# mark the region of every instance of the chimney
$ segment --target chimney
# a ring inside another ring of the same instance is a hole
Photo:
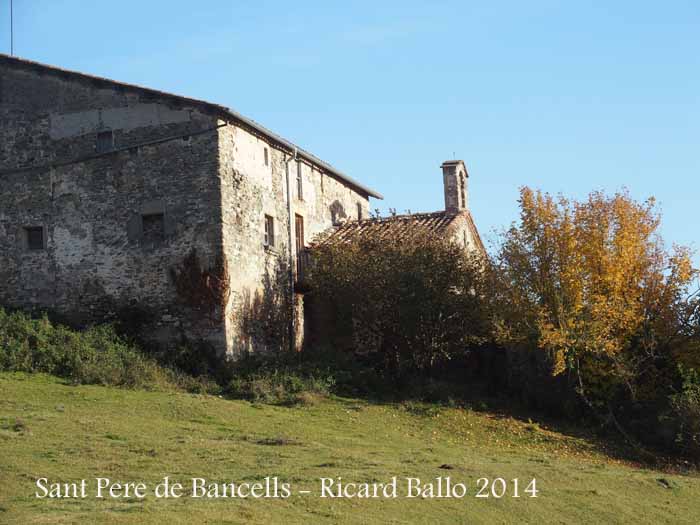
[[[468,173],[465,165],[462,160],[450,160],[444,162],[441,166],[443,172],[443,176],[445,203],[445,209],[447,213],[454,214],[467,210],[467,199],[468,195],[467,186]]]

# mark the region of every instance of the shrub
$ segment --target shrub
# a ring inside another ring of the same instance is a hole
[[[9,313],[0,308],[0,371],[17,371],[33,373],[42,372],[66,378],[76,384],[98,384],[131,388],[160,389],[183,388],[190,391],[217,391],[212,381],[201,378],[195,378],[167,367],[163,367],[118,336],[111,325],[94,326],[82,331],[72,330],[64,326],[51,323],[46,316],[36,319],[19,312]]]
[[[263,370],[253,374],[234,378],[229,384],[227,393],[233,397],[246,399],[255,402],[284,405],[307,404],[313,404],[313,395],[329,395],[334,385],[333,376],[320,377],[312,375],[302,375],[295,371],[279,369]]]
[[[162,347],[150,347],[147,352],[148,356],[154,359],[162,366],[180,371],[188,376],[207,378],[211,381],[226,384],[230,378],[229,363],[217,353],[216,349],[210,344],[204,341],[192,341],[184,340],[175,346]]]
[[[679,366],[679,371],[682,378],[682,386],[680,391],[670,396],[670,413],[666,416],[676,424],[676,444],[685,455],[700,459],[700,373],[693,369],[685,369]]]
[[[350,347],[355,354],[374,354],[379,368],[390,379],[398,380],[430,373],[442,364],[466,353],[469,348],[482,345],[488,336],[488,322],[482,299],[484,295],[481,258],[467,255],[464,248],[430,232],[419,229],[402,229],[399,235],[385,235],[383,228],[368,229],[356,237],[344,238],[342,242],[322,241],[314,249],[309,281],[311,289],[324,291],[313,297],[315,311],[327,316],[322,324],[333,328],[333,332],[328,334],[331,344],[344,348]]]

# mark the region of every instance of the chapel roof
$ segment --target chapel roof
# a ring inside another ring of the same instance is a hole
[[[437,212],[408,214],[358,220],[352,220],[336,226],[318,241],[317,245],[338,244],[348,243],[359,237],[367,235],[378,235],[380,239],[390,239],[406,237],[413,231],[420,230],[439,236],[447,236],[452,228],[458,220],[462,219],[466,220],[468,228],[480,251],[485,254],[486,251],[471,214],[467,209],[455,214],[442,211]]]

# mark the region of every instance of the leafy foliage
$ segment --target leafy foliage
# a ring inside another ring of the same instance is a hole
[[[203,266],[195,249],[192,249],[179,265],[170,269],[170,275],[175,285],[178,295],[187,305],[213,316],[219,315],[225,310],[230,294],[230,282],[228,268],[225,258],[220,257],[212,268],[207,268]]]
[[[575,202],[523,188],[520,199],[521,222],[506,233],[498,261],[498,276],[504,280],[502,305],[507,315],[501,337],[509,343],[534,343],[552,356],[554,374],[576,367],[576,362],[585,356],[605,357],[612,364],[621,364],[616,360],[646,328],[651,329],[670,321],[694,274],[687,249],[677,248],[669,255],[656,232],[660,221],[652,199],[642,204],[635,203],[625,192],[609,197],[595,191],[585,202]]]
[[[398,377],[418,371],[429,371],[440,363],[465,353],[469,347],[483,343],[488,335],[488,321],[482,306],[483,286],[481,261],[471,257],[459,246],[418,229],[398,237],[386,238],[379,233],[362,235],[342,243],[322,243],[313,250],[313,262],[309,278],[312,289],[322,291],[315,296],[316,309],[324,311],[329,317],[326,324],[333,327],[336,345],[344,335],[355,353],[377,351],[381,357],[383,369]]]
[[[680,391],[670,396],[670,412],[664,417],[676,423],[677,428],[676,435],[676,443],[683,452],[690,456],[700,457],[700,374],[693,369],[687,370],[680,366],[680,374],[682,378],[682,383]]]
[[[689,250],[681,247],[666,249],[658,233],[660,218],[653,199],[638,204],[625,192],[609,196],[593,191],[585,201],[574,201],[522,188],[520,197],[521,217],[503,236],[501,248],[490,276],[494,292],[494,334],[497,341],[509,349],[539,352],[544,357],[551,375],[563,376],[590,408],[624,433],[613,407],[628,404],[655,407],[664,402],[671,386],[679,381],[675,364],[690,357],[699,348],[691,342],[692,311],[686,299],[697,271],[691,266]]]
[[[36,320],[20,312],[9,313],[0,308],[0,371],[41,372],[64,377],[77,384],[96,384],[145,389],[183,389],[199,391],[216,391],[216,385],[205,379],[197,379],[164,367],[144,355],[117,335],[110,325],[95,326],[82,331],[77,331],[64,326],[51,323],[46,316]]]
[[[251,375],[235,377],[228,385],[227,393],[233,397],[245,399],[255,402],[286,405],[311,404],[314,395],[324,396],[330,393],[334,385],[333,376],[316,376],[312,374],[302,374],[282,369],[276,369],[259,372]]]
[[[336,390],[336,374],[334,369],[312,352],[301,354],[283,350],[276,352],[249,354],[229,364],[231,377],[224,390],[230,397],[244,399],[254,402],[283,405],[311,404],[315,398],[329,395]]]

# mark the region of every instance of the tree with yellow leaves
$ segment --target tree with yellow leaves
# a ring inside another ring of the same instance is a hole
[[[634,201],[626,191],[609,196],[599,192],[592,192],[585,201],[576,201],[554,196],[524,187],[520,194],[521,220],[504,233],[502,245],[495,261],[496,297],[496,337],[507,348],[529,349],[546,354],[552,376],[566,374],[590,407],[609,409],[609,416],[614,417],[610,403],[623,389],[632,400],[645,396],[645,385],[659,355],[667,350],[680,325],[678,318],[696,272],[692,267],[688,248],[676,247],[668,251],[658,233],[660,217],[653,197],[642,203]]]

